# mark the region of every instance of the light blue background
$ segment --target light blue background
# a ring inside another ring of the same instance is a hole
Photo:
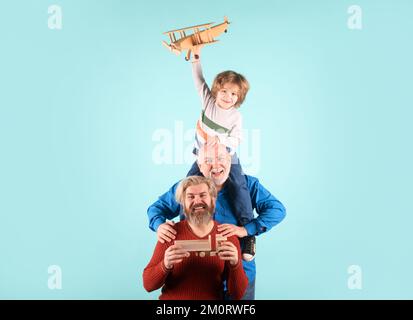
[[[203,49],[205,75],[209,84],[217,72],[233,69],[246,75],[252,86],[242,110],[245,129],[260,129],[259,170],[256,174],[264,185],[287,206],[287,218],[270,232],[258,238],[256,297],[260,299],[413,299],[412,177],[412,61],[413,3],[409,1],[237,1],[117,1],[113,0],[31,1],[1,1],[0,15],[0,299],[157,299],[159,292],[148,293],[143,289],[141,275],[152,253],[157,238],[147,226],[146,208],[162,193],[188,172],[189,164],[156,165],[151,157],[156,143],[151,136],[162,127],[174,133],[176,123],[181,123],[186,131],[194,127],[200,106],[191,78],[190,64],[161,47],[162,31],[211,21],[220,22],[226,14],[232,23],[219,44]],[[358,4],[363,9],[363,30],[347,29],[348,6]],[[63,30],[48,30],[48,5],[59,4],[63,11]],[[348,267],[355,264],[362,268],[362,290],[347,289]],[[62,290],[49,290],[47,267],[56,264],[62,268]]]

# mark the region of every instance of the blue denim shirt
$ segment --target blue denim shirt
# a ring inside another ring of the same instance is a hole
[[[278,200],[267,190],[262,186],[257,178],[251,176],[245,175],[252,202],[252,206],[256,213],[255,217],[251,222],[244,226],[249,235],[259,235],[268,231],[283,220],[286,214],[286,210],[282,203]],[[175,200],[175,192],[179,182],[177,182],[164,194],[154,203],[149,207],[147,212],[149,219],[149,226],[151,230],[156,231],[160,225],[167,220],[171,220],[183,213],[181,207]],[[218,193],[214,218],[218,223],[224,223],[237,224],[236,218],[232,211],[229,201],[229,196],[225,187]],[[243,266],[249,281],[254,280],[256,272],[255,259],[249,262],[243,260]]]

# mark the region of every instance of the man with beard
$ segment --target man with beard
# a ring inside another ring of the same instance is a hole
[[[255,211],[257,215],[251,222],[243,226],[237,226],[237,219],[230,204],[231,198],[226,184],[231,166],[231,158],[224,145],[217,144],[211,147],[205,146],[199,150],[197,161],[203,175],[212,179],[218,192],[214,220],[222,224],[218,226],[218,231],[224,236],[236,236],[243,239],[246,235],[253,236],[258,236],[268,231],[282,221],[285,216],[285,209],[282,203],[275,198],[267,189],[262,186],[257,178],[245,174],[246,183],[250,193],[252,207]],[[171,241],[175,239],[176,235],[175,225],[173,221],[169,221],[180,215],[181,206],[176,202],[174,197],[178,183],[176,183],[154,203],[148,208],[149,228],[157,233],[158,240],[162,243]],[[248,287],[242,299],[243,300],[253,300],[255,297],[255,285],[256,271],[255,260],[249,261],[241,261],[248,279]]]
[[[143,274],[143,283],[146,290],[151,291],[162,288],[160,299],[209,300],[216,300],[223,299],[224,289],[223,283],[226,281],[229,296],[233,299],[240,299],[244,294],[248,284],[248,280],[242,266],[239,242],[236,236],[228,236],[226,241],[220,241],[216,249],[217,255],[196,255],[194,252],[190,253],[181,246],[172,242],[163,242],[158,241],[153,255]],[[175,240],[192,240],[215,239],[218,233],[218,223],[213,221],[212,217],[215,210],[215,204],[217,192],[214,182],[208,178],[196,176],[190,176],[183,180],[179,185],[176,192],[176,199],[183,207],[186,219],[174,225]]]

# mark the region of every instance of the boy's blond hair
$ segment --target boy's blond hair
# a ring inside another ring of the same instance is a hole
[[[225,83],[229,83],[237,85],[240,89],[238,96],[238,100],[234,107],[238,108],[244,101],[248,91],[250,87],[249,83],[243,75],[233,71],[229,70],[220,73],[216,76],[213,82],[211,91],[212,97],[216,98],[218,91],[221,90]]]

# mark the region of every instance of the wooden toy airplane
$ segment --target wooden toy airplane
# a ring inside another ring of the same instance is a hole
[[[211,235],[209,235],[207,240],[175,240],[175,244],[179,245],[184,249],[190,252],[195,252],[195,255],[198,256],[203,257],[207,255],[210,256],[215,256],[217,253],[217,247],[220,246],[220,243],[227,240],[227,238],[219,235],[216,235],[215,240],[215,246],[212,246],[211,239]]]
[[[187,50],[185,60],[188,61],[194,48],[200,45],[205,45],[214,43],[218,41],[214,39],[224,32],[226,32],[229,24],[228,18],[224,16],[224,22],[220,24],[211,27],[213,23],[208,23],[185,28],[168,31],[163,33],[169,35],[171,44],[166,43],[168,42],[163,41],[163,45],[173,52],[179,55],[182,51]],[[194,34],[186,35],[185,30],[193,30]],[[174,32],[179,32],[179,38],[177,39]]]

